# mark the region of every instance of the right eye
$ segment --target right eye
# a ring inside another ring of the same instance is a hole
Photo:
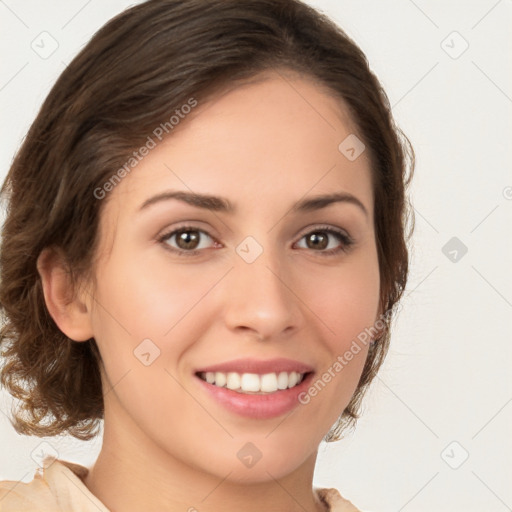
[[[167,248],[180,255],[195,255],[200,251],[209,247],[208,243],[215,240],[205,231],[192,226],[184,226],[166,233],[159,238],[160,242],[165,244]]]

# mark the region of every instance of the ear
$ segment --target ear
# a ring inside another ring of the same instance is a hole
[[[37,268],[41,279],[44,296],[47,308],[51,316],[61,331],[69,338],[76,341],[85,341],[93,337],[92,326],[90,315],[91,311],[91,302],[85,291],[78,292],[71,278],[71,272],[62,253],[58,249],[50,248],[44,248],[37,260]]]

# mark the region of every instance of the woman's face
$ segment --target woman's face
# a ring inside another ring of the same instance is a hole
[[[367,345],[360,344],[350,361],[344,356],[360,333],[375,322],[378,313],[379,273],[373,219],[373,199],[369,160],[366,150],[354,160],[361,147],[349,150],[353,129],[339,102],[308,81],[277,76],[237,88],[208,103],[198,105],[168,138],[158,143],[112,191],[102,213],[94,299],[89,303],[92,329],[104,363],[105,441],[131,451],[130,456],[171,466],[175,464],[238,481],[255,482],[282,477],[315,460],[318,444],[346,407],[357,386],[367,354]],[[239,373],[244,387],[263,384],[264,389],[292,386],[294,377],[281,373],[294,371],[309,373],[298,387],[256,394],[220,388],[225,373],[232,388],[237,388]],[[203,381],[195,372],[209,369],[218,370],[202,377],[216,380],[217,385]],[[317,197],[337,194],[340,200],[310,202]],[[306,393],[317,382],[315,397]],[[219,198],[198,200],[199,195]]]

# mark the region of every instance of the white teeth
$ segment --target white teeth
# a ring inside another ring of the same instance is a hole
[[[269,373],[271,374],[266,374],[261,376],[261,381],[260,390],[263,392],[273,392],[277,391],[278,387],[278,379],[275,373]]]
[[[232,372],[231,372],[227,374],[227,380],[226,387],[229,389],[235,390],[240,388],[240,381],[241,383],[240,375],[236,373]]]
[[[234,372],[222,373],[224,372],[212,372],[200,373],[199,376],[208,383],[220,387],[226,387],[229,389],[243,393],[273,393],[279,390],[283,390],[294,387],[302,381],[305,374],[303,374],[293,371],[291,372],[270,373],[262,375],[251,373],[245,373],[241,374]]]
[[[242,374],[240,381],[240,388],[244,391],[249,391],[256,392],[260,391],[261,382],[260,377],[256,374],[244,373],[246,374]]]
[[[280,372],[277,378],[277,386],[279,390],[287,389],[288,385],[288,374],[285,372]]]
[[[296,385],[299,379],[299,374],[296,372],[291,372],[288,382],[288,387],[292,387]]]
[[[226,374],[220,372],[216,372],[214,376],[214,382],[211,383],[214,384],[215,384],[221,387],[225,386],[227,381],[227,377]]]

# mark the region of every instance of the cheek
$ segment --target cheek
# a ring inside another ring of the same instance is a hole
[[[176,265],[169,265],[165,258],[160,257],[157,261],[147,261],[143,263],[137,259],[121,258],[118,253],[103,267],[98,270],[98,288],[95,294],[95,309],[93,317],[93,330],[101,353],[109,384],[114,385],[130,372],[128,380],[139,383],[129,394],[131,402],[147,408],[147,393],[149,389],[156,399],[155,389],[162,389],[162,398],[179,395],[180,390],[170,376],[165,373],[166,369],[174,374],[179,362],[190,347],[207,330],[211,317],[211,304],[207,299],[208,293],[220,279],[225,271],[214,270],[199,272]]]
[[[374,325],[377,319],[379,306],[380,278],[376,251],[368,251],[360,257],[338,267],[323,270],[310,277],[303,287],[305,301],[314,313],[312,317],[328,356],[322,369],[316,377],[305,400],[313,399],[322,410],[324,415],[334,421],[348,403],[358,384],[367,357],[370,339],[367,333],[368,329]],[[317,401],[314,397],[321,394],[323,398]]]
[[[355,258],[337,267],[322,270],[311,276],[305,284],[304,293],[312,309],[319,319],[317,323],[323,325],[330,351],[337,354],[344,352],[354,339],[369,326],[373,325],[377,317],[379,305],[380,279],[376,251],[368,251],[359,258]]]
[[[109,265],[103,269],[99,278],[101,283],[97,295],[97,302],[101,304],[98,328],[103,329],[103,321],[114,329],[123,331],[132,338],[133,342],[146,338],[163,339],[187,317],[191,314],[222,274],[215,271],[198,271],[167,262],[161,257],[155,261],[124,260],[118,257],[115,264]]]
[[[195,333],[191,329],[184,335],[184,329],[190,328],[190,320],[198,303],[212,285],[209,278],[190,280],[180,271],[171,272],[155,265],[140,265],[127,259],[123,261],[118,257],[98,272],[99,285],[95,297],[96,305],[93,317],[93,327],[105,369],[105,377],[109,388],[114,387],[113,393],[107,395],[113,409],[119,413],[118,402],[149,432],[153,427],[161,429],[161,425],[171,426],[179,424],[179,417],[173,411],[186,409],[190,404],[190,400],[176,379],[175,367]]]

